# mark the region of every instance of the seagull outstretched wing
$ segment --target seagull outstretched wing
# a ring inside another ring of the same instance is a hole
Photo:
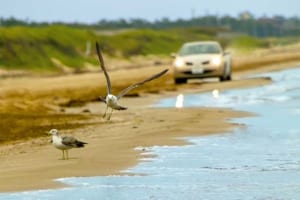
[[[164,70],[140,82],[133,84],[132,85],[128,87],[123,90],[118,94],[117,99],[119,99],[129,92],[129,91],[146,83],[147,82],[151,81],[158,78],[164,74],[169,70],[167,69]]]
[[[100,63],[100,65],[103,71],[106,78],[107,84],[107,93],[110,94],[111,94],[111,85],[110,78],[106,70],[103,57],[102,56],[99,45],[96,41],[96,47],[97,53]]]

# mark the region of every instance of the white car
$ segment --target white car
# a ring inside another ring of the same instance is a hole
[[[178,53],[178,54],[172,56],[175,58],[173,63],[174,73],[174,80],[176,84],[186,83],[188,79],[218,77],[220,81],[224,81],[231,80],[231,57],[229,53],[224,52],[221,46],[218,42],[214,41],[199,41],[195,42],[190,42],[183,44]]]

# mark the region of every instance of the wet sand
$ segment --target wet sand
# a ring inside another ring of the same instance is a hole
[[[61,152],[53,147],[50,143],[50,137],[39,138],[21,142],[10,143],[5,145],[0,145],[0,192],[4,192],[67,187],[52,179],[67,177],[94,176],[117,174],[122,170],[135,165],[141,156],[139,151],[134,150],[135,147],[142,146],[165,145],[182,145],[186,142],[178,137],[221,133],[242,125],[229,123],[227,119],[246,116],[250,114],[247,113],[224,109],[196,108],[152,108],[149,106],[161,98],[177,94],[183,92],[197,92],[210,91],[216,88],[220,90],[233,88],[248,87],[252,87],[270,83],[271,80],[262,78],[244,79],[242,78],[245,73],[234,74],[234,81],[220,83],[215,81],[209,82],[193,82],[180,88],[176,91],[162,91],[157,94],[144,94],[138,98],[124,98],[120,102],[130,108],[126,111],[114,111],[111,122],[102,119],[101,115],[105,108],[104,104],[98,103],[89,104],[84,107],[66,109],[66,112],[80,113],[82,109],[88,108],[93,116],[92,120],[93,124],[88,126],[71,131],[64,131],[63,134],[76,136],[79,139],[89,143],[85,148],[70,150],[70,160],[61,160]],[[14,84],[24,87],[28,86],[32,90],[39,88],[43,88],[43,81],[38,79],[39,86],[34,87],[35,83],[28,83],[25,79],[18,81]],[[60,78],[63,83],[68,78],[67,87],[73,83],[70,79],[79,80],[81,76]],[[8,80],[1,85],[8,90],[11,87]],[[124,78],[125,74],[117,71],[115,77]],[[47,78],[46,82],[51,81],[58,78]],[[88,75],[82,75],[86,81]],[[53,87],[58,87],[60,83],[56,83]],[[91,74],[90,82],[95,75]],[[274,70],[279,68],[274,67],[269,70]],[[145,75],[150,72],[144,71]],[[151,68],[150,73],[155,70]]]

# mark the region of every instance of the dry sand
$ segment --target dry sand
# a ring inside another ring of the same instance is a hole
[[[234,81],[221,83],[217,82],[193,82],[180,88],[176,91],[162,92],[158,94],[144,94],[138,98],[124,98],[120,102],[130,108],[126,111],[114,111],[111,121],[106,121],[102,119],[101,114],[105,108],[103,104],[99,103],[92,103],[87,105],[83,108],[71,108],[66,110],[66,112],[80,112],[81,109],[89,109],[94,117],[94,124],[68,132],[62,133],[75,136],[79,139],[89,143],[85,148],[69,150],[71,159],[67,160],[61,160],[61,152],[53,147],[50,143],[50,137],[40,138],[27,141],[12,143],[0,146],[0,192],[31,190],[64,187],[61,183],[52,180],[55,179],[65,177],[92,176],[118,174],[121,170],[135,165],[141,157],[140,152],[133,148],[140,146],[167,145],[182,145],[186,142],[179,138],[185,136],[214,134],[224,132],[243,125],[230,123],[227,119],[246,116],[250,114],[247,113],[224,109],[194,108],[184,108],[180,109],[172,108],[152,108],[149,106],[161,98],[182,93],[210,91],[217,88],[221,91],[225,89],[241,87],[252,87],[267,84],[271,82],[269,79],[260,78],[248,79],[244,79],[242,73],[234,75]],[[1,83],[3,90],[15,87],[16,86],[35,89],[34,84],[38,88],[44,85],[33,81],[29,85],[29,81],[25,79],[19,79],[15,81],[15,85],[10,85],[14,81],[6,80]],[[87,79],[91,81],[96,74],[91,74],[89,79],[88,75],[77,75],[77,79],[73,77],[47,78],[45,82],[58,79],[71,86],[74,80]],[[121,73],[115,77],[124,78],[124,74]],[[37,82],[42,83],[44,78],[40,78]],[[59,83],[53,86],[58,87]],[[272,70],[277,69],[273,66]]]

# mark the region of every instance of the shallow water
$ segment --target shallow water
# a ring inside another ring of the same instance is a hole
[[[269,76],[273,79],[274,84],[256,88],[226,91],[218,93],[210,93],[187,95],[183,94],[182,103],[183,107],[200,106],[212,106],[225,107],[254,112],[259,115],[255,117],[232,120],[247,125],[230,133],[203,137],[185,138],[194,144],[178,147],[150,147],[146,153],[158,154],[156,158],[139,163],[136,167],[123,171],[138,174],[147,174],[143,176],[117,176],[82,178],[69,178],[57,180],[73,185],[74,187],[63,189],[0,194],[0,199],[10,200],[23,199],[86,199],[129,200],[172,199],[176,200],[189,199],[229,200],[238,199],[246,200],[251,199],[270,199],[275,200],[300,199],[300,125],[299,121],[300,111],[300,68],[281,72],[265,74],[262,76]],[[156,106],[161,107],[175,107],[177,97],[161,100]]]

